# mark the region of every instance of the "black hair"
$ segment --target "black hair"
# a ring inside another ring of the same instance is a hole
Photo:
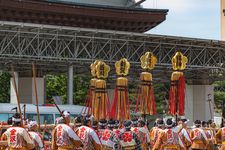
[[[12,117],[9,117],[7,121],[8,126],[9,125],[12,125]]]

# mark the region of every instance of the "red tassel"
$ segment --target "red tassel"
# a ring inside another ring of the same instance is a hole
[[[130,106],[128,94],[128,89],[126,87],[125,96],[127,97],[125,97],[127,101],[126,104],[128,105],[124,107],[127,107],[126,111],[127,109],[127,113],[129,116],[129,120],[130,118]]]
[[[170,87],[169,98],[169,114],[174,115],[176,115],[176,95],[175,97],[176,93],[175,94],[176,90],[176,87],[177,86],[173,85]]]
[[[154,95],[154,91],[152,87],[150,89],[150,97],[151,107],[151,111],[152,111],[151,115],[155,115],[156,113],[156,105]]]
[[[110,117],[113,119],[117,118],[116,117],[116,109],[118,108],[116,108],[118,101],[118,89],[117,86],[114,92],[114,98],[111,110],[111,111],[110,115],[111,113]]]
[[[106,94],[107,98],[106,97],[107,102],[107,118],[111,117],[110,114],[111,109],[110,108],[110,102],[109,97],[107,92],[107,96]]]
[[[138,112],[138,107],[140,103],[140,99],[141,93],[140,95],[141,89],[140,87],[137,87],[137,91],[136,89],[137,93],[136,91],[137,95],[137,100],[136,105],[135,112]],[[135,95],[135,97],[136,97],[136,96]]]
[[[184,76],[180,76],[179,81],[178,79],[178,83],[177,85],[173,85],[170,87],[169,100],[169,114],[174,115],[176,115],[177,112],[179,115],[184,115],[185,105],[185,99],[184,101],[185,95],[185,80]]]
[[[184,76],[182,76],[179,78],[178,85],[178,98],[179,110],[178,108],[179,115],[184,115],[185,105],[185,99],[184,101],[185,95],[185,80]]]

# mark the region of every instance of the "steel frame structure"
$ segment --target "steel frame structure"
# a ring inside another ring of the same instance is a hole
[[[125,32],[80,28],[34,24],[13,22],[6,22],[0,21],[0,69],[5,70],[10,70],[10,64],[14,65],[17,71],[25,72],[31,70],[31,63],[36,62],[38,69],[41,74],[51,73],[66,72],[68,65],[74,64],[75,71],[73,72],[82,74],[86,73],[89,74],[89,69],[88,65],[98,58],[110,64],[114,68],[113,66],[116,61],[123,57],[127,58],[131,64],[130,78],[137,78],[141,72],[139,60],[141,56],[147,51],[152,51],[158,60],[157,65],[153,72],[156,80],[165,81],[169,81],[172,70],[171,65],[171,59],[176,52],[180,51],[188,57],[188,65],[185,74],[189,83],[197,83],[208,84],[214,81],[225,79],[224,70],[225,72],[225,42],[213,40],[198,39],[179,37],[144,34]],[[113,76],[114,72],[110,74]]]

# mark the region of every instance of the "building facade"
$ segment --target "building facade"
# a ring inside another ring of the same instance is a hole
[[[225,0],[221,0],[221,40],[224,40],[225,42]]]

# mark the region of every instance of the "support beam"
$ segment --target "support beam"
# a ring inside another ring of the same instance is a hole
[[[67,91],[67,103],[69,104],[73,104],[73,65],[70,65],[68,68],[68,76]]]
[[[11,78],[10,81],[10,103],[13,104],[17,104],[17,99],[15,90],[13,86],[13,78]],[[15,74],[15,80],[17,87],[17,91],[18,89],[18,75],[19,77],[18,72],[13,73]]]

